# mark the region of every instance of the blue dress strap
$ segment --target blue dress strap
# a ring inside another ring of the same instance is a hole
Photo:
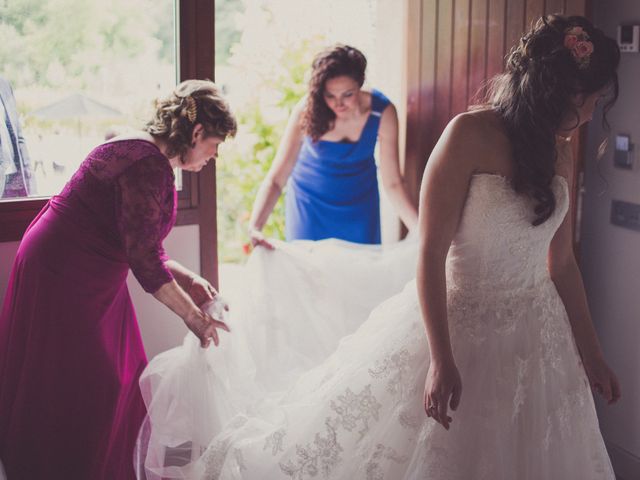
[[[360,139],[366,139],[367,143],[375,145],[378,133],[381,117],[384,110],[391,102],[383,93],[376,89],[371,89],[371,110],[369,118],[365,126]]]
[[[376,89],[371,89],[371,115],[379,117],[381,116],[384,109],[392,102],[383,93]]]

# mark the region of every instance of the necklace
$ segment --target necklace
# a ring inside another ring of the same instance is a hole
[[[567,136],[567,137],[556,134],[556,138],[557,140],[561,140],[566,142],[570,142],[572,138],[571,136]]]

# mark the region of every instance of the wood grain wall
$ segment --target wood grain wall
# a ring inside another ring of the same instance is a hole
[[[466,110],[486,80],[503,70],[505,56],[526,30],[544,14],[555,13],[583,15],[587,13],[587,0],[407,0],[407,59],[406,106],[407,116],[404,170],[413,195],[417,198],[420,180],[430,152],[449,120],[457,114]]]

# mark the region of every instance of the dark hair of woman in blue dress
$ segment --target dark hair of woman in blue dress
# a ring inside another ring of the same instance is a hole
[[[302,121],[305,130],[312,139],[316,141],[333,127],[336,116],[335,112],[328,106],[325,100],[325,92],[326,82],[331,79],[342,76],[351,77],[361,88],[364,83],[367,64],[366,58],[358,49],[345,45],[338,45],[320,52],[313,61],[311,78],[309,84],[308,100],[304,112]]]

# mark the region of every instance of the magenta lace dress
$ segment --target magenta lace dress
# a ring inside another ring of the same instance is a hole
[[[53,197],[27,230],[18,250],[0,317],[0,456],[10,480],[66,479],[121,480],[135,478],[132,458],[136,435],[146,412],[138,387],[138,378],[147,363],[133,307],[126,284],[129,267],[147,292],[153,292],[173,277],[163,263],[167,260],[161,243],[175,222],[175,193],[173,173],[167,158],[152,143],[140,140],[124,140],[102,145],[91,152],[60,195]]]

